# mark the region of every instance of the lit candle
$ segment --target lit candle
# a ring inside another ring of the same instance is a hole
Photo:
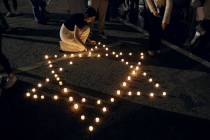
[[[102,110],[104,113],[107,112],[107,108],[105,107],[103,107]]]
[[[130,51],[129,56],[132,56],[132,53]]]
[[[130,65],[131,70],[133,67],[133,65]]]
[[[121,95],[121,91],[119,90],[117,90],[117,94],[118,96]]]
[[[130,90],[128,93],[128,96],[132,96],[132,92]]]
[[[150,97],[154,97],[154,93],[150,93]]]
[[[41,95],[41,99],[44,100],[45,99],[44,95]]]
[[[40,83],[37,85],[40,89],[42,86],[42,84]]]
[[[54,55],[54,58],[57,58],[58,56],[59,55]]]
[[[128,63],[130,62],[126,62],[126,65],[130,64]]]
[[[32,92],[35,93],[36,91],[35,87],[34,89],[33,87]]]
[[[81,120],[85,120],[85,115],[81,115]]]
[[[101,104],[101,100],[97,100],[97,104],[100,105]]]
[[[105,46],[107,45],[103,45],[103,48],[107,47]]]
[[[49,64],[51,64],[53,62],[49,60],[48,63]]]
[[[136,70],[132,71],[132,75],[136,75],[136,71],[134,71]]]
[[[78,110],[79,108],[79,106],[76,102],[73,107],[74,107],[75,110]]]
[[[136,94],[138,95],[136,96],[138,96],[142,95],[141,94],[140,90],[139,92],[138,90]]]
[[[162,95],[165,96],[168,94],[165,92],[163,92]]]
[[[104,49],[107,51],[110,49],[108,48]]]
[[[34,99],[37,99],[38,97],[35,93],[33,96]]]
[[[67,56],[68,55],[64,54],[63,57],[66,58]]]
[[[124,86],[122,87],[124,87],[128,86],[127,85],[126,81],[125,83],[124,81],[122,85]]]
[[[115,55],[117,53],[113,51],[112,54]]]
[[[150,83],[154,81],[153,80],[152,78],[149,78],[149,81]]]
[[[100,58],[101,56],[102,55],[98,54],[97,57]]]
[[[69,97],[69,101],[72,102],[73,102],[74,98],[73,97]]]
[[[45,59],[49,59],[49,56],[47,55],[45,55]]]
[[[73,63],[74,62],[70,61],[69,64],[72,65]]]
[[[141,65],[141,62],[138,62],[138,65]]]
[[[52,70],[51,73],[54,74],[55,72],[56,71]]]
[[[59,97],[56,95],[54,95],[53,98],[54,100],[58,100]]]
[[[63,70],[63,68],[59,68],[59,71],[62,72]]]
[[[30,97],[31,95],[28,91],[26,94],[26,97]]]
[[[94,129],[94,127],[93,126],[89,126],[89,130],[91,133]]]
[[[62,86],[63,84],[63,82],[61,81],[59,81],[59,85]]]
[[[51,64],[50,63],[49,68],[52,68],[54,66]]]
[[[85,103],[86,102],[86,98],[82,98],[82,103]]]
[[[147,76],[147,73],[145,72],[143,72],[143,76]]]
[[[122,59],[121,58],[121,62],[124,62],[126,60]]]
[[[64,88],[63,91],[64,93],[68,93],[69,89],[68,91],[68,88]]]
[[[75,55],[73,54],[71,54],[71,58],[75,57]]]
[[[160,86],[159,83],[156,83],[155,86],[157,88],[161,87]]]
[[[129,81],[131,81],[131,76],[128,76],[127,79]]]
[[[136,69],[138,71],[140,69],[139,66],[136,66],[135,70]]]
[[[110,55],[106,53],[105,56],[109,56]]]
[[[98,117],[96,117],[95,120],[96,123],[99,123],[100,122],[100,118]]]
[[[120,56],[124,55],[122,54],[124,53],[120,52]]]
[[[109,100],[113,103],[115,100],[116,99],[112,98]]]
[[[45,81],[48,82],[51,80],[48,78],[46,78]]]

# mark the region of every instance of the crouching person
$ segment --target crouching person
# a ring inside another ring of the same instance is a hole
[[[90,32],[90,25],[95,22],[96,14],[96,12],[94,8],[90,7],[88,7],[85,13],[79,13],[70,15],[70,17],[66,20],[64,22],[61,27],[60,32],[60,39],[61,37],[60,46],[60,50],[66,52],[80,52],[87,51],[86,45],[85,44],[88,39]]]

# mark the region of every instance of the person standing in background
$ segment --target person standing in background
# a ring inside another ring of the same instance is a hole
[[[46,13],[46,1],[44,0],[31,0],[32,6],[33,6],[33,10],[35,21],[37,21],[38,24],[45,24],[47,23],[47,19],[45,15]]]
[[[99,36],[100,36],[105,39],[106,39],[106,36],[104,31],[105,21],[107,11],[108,7],[109,0],[91,0],[91,6],[94,7],[97,12],[98,12],[99,16],[98,26]]]
[[[71,14],[80,13],[84,13],[86,9],[87,6],[86,1],[87,0],[67,0],[68,10],[67,11]]]
[[[159,53],[161,45],[161,42],[163,31],[166,30],[170,22],[173,5],[173,1],[171,0],[146,0],[146,8],[148,9],[147,16],[148,22],[149,38],[149,47],[148,54],[152,56],[156,54],[154,53]]]
[[[15,12],[13,12],[9,3],[9,0],[3,0],[3,4],[4,2],[5,7],[7,10],[8,11],[6,15],[8,17],[10,17],[18,15],[17,8],[18,4],[17,6],[17,0],[12,0],[12,4],[14,11]]]
[[[4,81],[4,83],[3,88],[7,89],[13,86],[15,83],[17,79],[15,75],[12,71],[12,69],[8,60],[4,54],[3,55],[2,48],[2,33],[4,29],[1,23],[0,26],[0,65],[2,65],[5,72],[6,72],[7,76],[6,81]]]

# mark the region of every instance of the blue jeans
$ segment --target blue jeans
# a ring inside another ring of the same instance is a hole
[[[44,0],[31,0],[31,4],[32,2],[34,16],[37,21],[43,21],[47,19],[45,17],[44,14],[46,6],[46,4]]]

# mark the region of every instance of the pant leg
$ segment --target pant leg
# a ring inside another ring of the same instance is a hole
[[[0,29],[3,33],[3,29],[4,30],[9,28],[9,26],[3,14],[0,12],[0,23],[1,27],[0,28],[2,29]]]
[[[99,32],[104,32],[104,27],[106,15],[108,6],[108,0],[100,0],[99,7],[99,21],[98,26]]]
[[[16,12],[17,10],[17,0],[12,0],[13,4],[13,7]]]
[[[41,21],[45,20],[44,14],[43,11],[39,10],[41,9],[40,5],[42,1],[43,0],[31,0],[31,4],[32,2],[34,16],[37,21]]]
[[[160,49],[161,43],[162,33],[163,33],[161,25],[161,18],[160,18],[153,16],[153,14],[149,12],[148,13],[148,21],[149,27],[148,25],[149,35],[150,35],[149,38],[149,49],[151,50],[155,50],[153,51]]]
[[[91,5],[97,12],[99,7],[99,2],[102,0],[91,0]]]
[[[12,70],[9,62],[5,55],[3,54],[2,49],[2,33],[0,30],[0,63],[3,67],[7,74],[11,74],[12,72]]]
[[[12,13],[11,8],[9,4],[9,0],[3,0],[3,2],[5,6],[5,7],[10,13],[11,11]]]

